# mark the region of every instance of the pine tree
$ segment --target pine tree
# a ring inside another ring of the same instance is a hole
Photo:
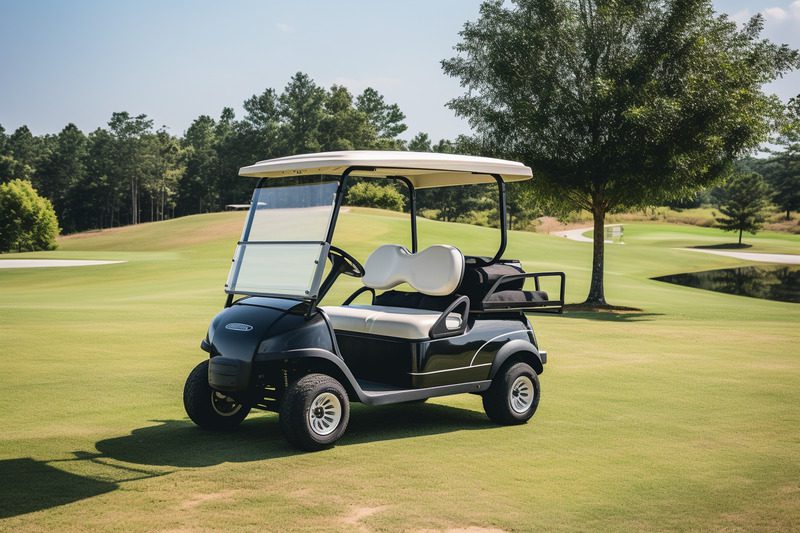
[[[719,209],[723,216],[717,218],[718,225],[726,231],[739,231],[738,245],[742,246],[742,235],[744,231],[754,234],[762,227],[764,220],[764,210],[767,206],[770,193],[770,189],[762,177],[757,173],[735,174],[724,188],[725,200]]]

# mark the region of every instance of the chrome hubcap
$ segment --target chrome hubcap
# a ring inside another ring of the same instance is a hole
[[[342,419],[342,406],[337,396],[331,393],[326,392],[319,395],[313,400],[308,412],[308,419],[309,425],[313,432],[321,436],[325,436],[330,434],[336,430]]]
[[[523,414],[531,407],[534,397],[534,389],[532,381],[528,376],[519,376],[513,383],[510,389],[509,396],[509,402],[512,408],[516,413]]]
[[[242,405],[230,397],[217,391],[212,391],[211,396],[211,402],[213,410],[219,415],[225,417],[234,415],[241,410]]]

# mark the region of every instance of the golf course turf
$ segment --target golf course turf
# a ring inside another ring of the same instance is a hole
[[[488,422],[477,395],[436,398],[424,404],[353,408],[348,431],[335,448],[312,454],[295,452],[281,437],[275,413],[253,413],[234,434],[207,433],[191,425],[182,408],[182,389],[187,374],[206,355],[198,348],[209,322],[224,304],[223,285],[245,214],[238,212],[203,215],[61,238],[57,252],[0,255],[2,259],[67,259],[125,261],[117,264],[68,268],[0,269],[0,531],[96,530],[429,531],[577,531],[665,530],[788,531],[800,528],[800,306],[688,288],[651,280],[653,276],[745,265],[741,260],[677,249],[731,242],[733,236],[715,229],[663,224],[625,224],[625,244],[606,246],[606,290],[609,303],[636,308],[641,312],[530,315],[542,348],[548,351],[539,410],[527,426],[499,427]],[[507,256],[521,259],[527,271],[566,271],[568,302],[579,302],[587,295],[592,245],[540,234],[510,232]],[[401,214],[354,208],[343,214],[334,242],[361,261],[380,243],[408,244],[408,219]],[[419,219],[421,246],[436,243],[469,244],[467,251],[491,253],[498,235],[495,230]],[[745,239],[751,252],[800,254],[800,236],[767,232]],[[326,303],[340,303],[360,282],[342,278]]]

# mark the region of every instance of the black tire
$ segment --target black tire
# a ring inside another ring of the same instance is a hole
[[[306,451],[315,451],[330,447],[345,433],[349,420],[349,399],[346,391],[339,381],[332,377],[324,374],[309,374],[292,383],[287,389],[280,403],[279,423],[284,436],[293,446]],[[335,415],[337,407],[339,415]]]
[[[203,429],[222,431],[235,429],[245,418],[250,410],[250,406],[237,402],[228,396],[211,388],[208,382],[208,371],[209,361],[207,360],[197,365],[188,376],[185,384],[183,398],[185,410],[192,421]]]
[[[519,362],[511,365],[496,375],[491,386],[483,395],[483,404],[486,414],[493,422],[503,425],[516,425],[526,423],[534,414],[538,406],[540,398],[540,387],[537,374],[529,364]]]

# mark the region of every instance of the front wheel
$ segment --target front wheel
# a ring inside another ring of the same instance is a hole
[[[483,406],[488,417],[497,424],[508,425],[524,424],[533,416],[538,406],[540,397],[540,386],[536,372],[527,363],[517,363],[510,366],[495,377],[491,386],[483,395]]]
[[[215,430],[231,430],[237,427],[244,419],[250,411],[250,407],[239,402],[233,398],[211,388],[208,382],[208,371],[209,361],[207,360],[197,365],[189,375],[185,384],[183,398],[185,410],[193,422],[204,429]]]
[[[349,419],[349,401],[347,393],[343,386],[334,378],[324,374],[309,374],[291,384],[286,391],[281,401],[279,420],[281,429],[287,440],[293,445],[305,451],[317,451],[333,445],[345,432]]]

